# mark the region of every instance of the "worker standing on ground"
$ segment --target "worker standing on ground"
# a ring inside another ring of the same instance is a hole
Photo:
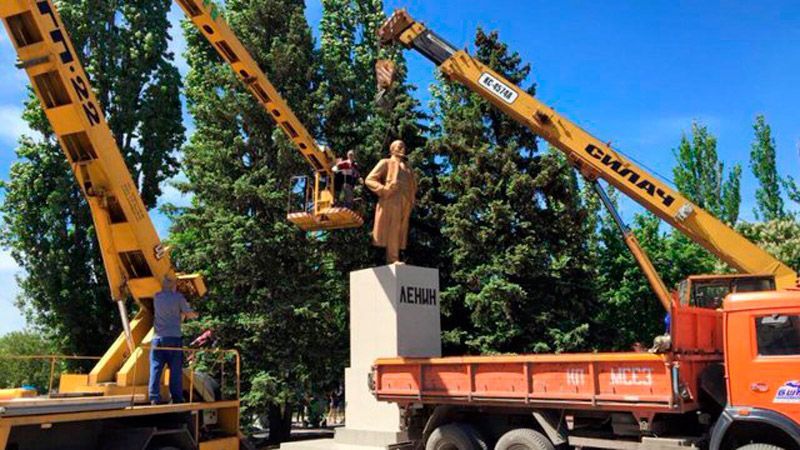
[[[151,344],[150,361],[149,398],[152,404],[161,404],[160,385],[164,367],[168,366],[170,371],[169,386],[172,403],[183,403],[182,377],[183,352],[175,350],[161,350],[157,348],[181,348],[183,344],[182,339],[181,324],[184,319],[196,319],[199,315],[192,310],[183,294],[177,291],[177,282],[172,276],[168,275],[163,278],[162,290],[155,294],[153,303],[154,315],[154,337]]]
[[[396,140],[390,146],[390,158],[381,160],[367,177],[366,186],[380,198],[376,211],[373,233],[373,245],[386,248],[386,255],[387,263],[391,264],[399,261],[399,252],[406,249],[410,215],[414,205],[417,187],[415,176],[407,162],[406,153],[406,145],[402,140]]]

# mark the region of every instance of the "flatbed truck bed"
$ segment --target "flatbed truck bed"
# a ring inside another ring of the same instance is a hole
[[[456,357],[442,358],[394,358],[377,360],[373,372],[373,388],[378,399],[403,404],[419,403],[484,405],[489,406],[526,405],[533,407],[552,407],[574,409],[635,410],[639,412],[662,413],[683,413],[696,409],[697,374],[711,364],[722,363],[722,355],[686,355],[670,353],[658,354],[632,352],[628,353],[601,353]]]
[[[384,358],[375,361],[370,379],[376,399],[397,404],[402,410],[404,432],[415,446],[448,444],[463,438],[475,443],[494,443],[499,450],[510,450],[524,440],[529,449],[547,448],[531,442],[546,442],[554,446],[565,444],[581,449],[594,448],[648,450],[684,449],[723,450],[800,450],[800,427],[796,418],[800,407],[800,384],[797,380],[800,340],[800,289],[730,293],[720,310],[672,304],[669,337],[657,340],[667,349],[660,353],[638,352],[483,356],[432,358]]]

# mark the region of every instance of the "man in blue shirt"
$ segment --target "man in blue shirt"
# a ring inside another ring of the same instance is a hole
[[[177,289],[176,280],[169,275],[164,277],[161,290],[155,295],[153,303],[154,315],[154,337],[151,344],[150,365],[149,397],[151,404],[162,404],[160,393],[160,383],[165,365],[170,368],[169,387],[172,403],[183,403],[182,378],[183,355],[182,351],[168,350],[161,350],[157,348],[181,348],[183,344],[182,339],[181,324],[184,319],[196,319],[199,315],[192,310],[184,296]]]

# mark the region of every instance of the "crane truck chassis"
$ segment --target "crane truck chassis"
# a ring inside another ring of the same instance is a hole
[[[412,440],[429,443],[435,429],[451,424],[467,425],[473,440],[501,441],[505,435],[536,437],[547,444],[516,447],[499,444],[495,449],[551,449],[562,444],[583,448],[636,449],[740,449],[754,443],[774,446],[754,449],[797,449],[800,444],[800,383],[796,380],[800,361],[800,290],[789,290],[730,294],[721,310],[675,305],[672,310],[672,350],[658,354],[643,352],[540,355],[456,357],[429,359],[379,359],[375,365],[371,386],[378,399],[398,403],[404,412],[406,429]]]
[[[437,65],[445,77],[471,90],[566,154],[573,166],[591,183],[602,178],[744,274],[692,276],[662,301],[671,318],[665,348],[648,352],[377,359],[369,382],[376,399],[400,405],[409,448],[432,450],[477,450],[492,447],[496,450],[549,450],[567,447],[644,450],[693,449],[728,450],[800,450],[800,293],[795,272],[619,154],[503,77],[399,10],[383,24],[378,36],[384,45],[399,44],[417,51]],[[649,279],[648,264],[636,257]]]

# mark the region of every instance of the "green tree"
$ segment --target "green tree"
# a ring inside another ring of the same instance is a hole
[[[783,182],[790,200],[800,205],[800,188],[792,177],[787,177]]]
[[[564,158],[553,152],[539,151],[535,135],[491,106],[477,95],[456,84],[442,83],[434,91],[434,116],[437,122],[436,135],[428,147],[443,166],[439,176],[444,203],[440,218],[453,278],[443,293],[447,349],[451,352],[496,352],[566,350],[584,347],[593,297],[587,265],[589,256],[584,224],[587,212],[579,200],[577,182]],[[534,95],[535,87],[527,81],[531,67],[522,64],[518,54],[510,52],[497,34],[478,31],[476,35],[477,58],[487,63],[514,83],[528,85],[527,91]]]
[[[385,18],[382,0],[322,0],[323,14],[320,25],[321,42],[320,59],[323,75],[320,90],[323,98],[322,113],[324,120],[323,130],[325,138],[332,147],[342,153],[350,149],[363,149],[373,128],[375,84],[374,65],[377,59],[386,55],[386,50],[380,51],[375,38],[377,30]],[[366,153],[361,157],[374,159],[378,156]]]
[[[19,281],[21,288],[18,304],[25,310],[30,320],[55,338],[63,351],[95,355],[103,352],[119,330],[116,309],[111,300],[88,206],[77,187],[68,164],[36,99],[31,95],[25,105],[24,118],[40,138],[24,137],[17,149],[18,162],[13,165],[0,210],[4,226],[2,244],[10,248],[13,256],[24,270]],[[179,78],[168,49],[168,22],[166,16],[171,3],[164,0],[138,0],[134,2],[100,2],[85,0],[64,0],[59,3],[60,12],[106,112],[111,127],[147,205],[153,208],[159,195],[161,182],[175,173],[174,153],[183,141]]]
[[[730,224],[737,222],[741,200],[740,188],[741,168],[737,163],[726,176],[723,163],[718,159],[716,138],[710,134],[707,127],[696,122],[692,126],[692,138],[683,135],[679,147],[674,151],[677,161],[677,165],[673,170],[674,180],[677,188],[692,201],[718,218]]]
[[[290,176],[308,172],[305,161],[208,43],[190,24],[186,26],[189,72],[186,82],[187,103],[197,128],[184,150],[187,181],[179,187],[194,196],[189,208],[171,210],[174,216],[172,240],[176,245],[175,261],[179,266],[200,269],[207,278],[210,291],[207,299],[199,305],[203,327],[214,329],[223,347],[240,349],[243,360],[244,417],[267,416],[273,442],[287,439],[294,406],[302,402],[307,392],[324,392],[324,384],[340,373],[347,351],[339,347],[343,312],[338,309],[340,301],[328,286],[332,264],[323,250],[325,241],[300,232],[284,219]],[[313,39],[304,15],[304,3],[300,0],[228,0],[224,16],[254,57],[312,133],[320,128],[314,109],[317,78]]]
[[[648,345],[655,336],[665,332],[664,319],[666,313],[652,291],[648,282],[623,240],[616,226],[609,217],[604,216],[599,232],[601,247],[596,258],[597,270],[597,290],[602,306],[598,315],[599,324],[595,342],[599,349],[628,350],[633,343],[638,342]],[[716,270],[716,261],[713,256],[678,231],[661,232],[661,220],[652,214],[648,213],[634,216],[632,228],[642,248],[651,260],[668,288],[672,288],[689,275],[712,273]]]
[[[30,331],[10,332],[0,338],[0,389],[7,388],[19,388],[25,386],[35,387],[39,393],[46,393],[49,386],[50,374],[50,360],[46,358],[42,359],[19,359],[15,357],[26,356],[46,356],[54,353],[54,345],[41,334]],[[60,369],[62,365],[58,362],[56,369]]]
[[[599,230],[600,244],[595,257],[597,272],[597,290],[602,307],[598,315],[600,348],[628,349],[634,342],[649,344],[653,337],[664,332],[663,320],[665,312],[653,294],[647,281],[610,218],[604,216]],[[703,125],[693,123],[691,137],[682,136],[679,147],[674,151],[678,163],[673,171],[676,187],[690,199],[719,218],[731,224],[737,221],[741,202],[740,191],[741,166],[737,165],[727,173],[718,157],[716,140]],[[673,288],[682,280],[691,275],[711,273],[728,270],[715,257],[678,231],[661,232],[661,221],[654,214],[635,215],[632,229],[668,288]]]
[[[651,290],[647,281],[610,216],[604,213],[598,232],[601,244],[596,261],[597,276],[596,280],[599,299],[602,305],[597,319],[601,332],[597,335],[601,338],[595,345],[604,350],[613,349],[628,350],[634,342],[648,343],[656,335],[663,333],[663,310]],[[659,231],[659,220],[651,214],[640,214],[635,216],[632,227],[641,246],[659,270],[660,255],[666,253],[666,239]]]
[[[784,205],[780,187],[781,182],[776,163],[776,148],[774,139],[771,133],[771,127],[767,124],[763,115],[758,115],[753,126],[755,137],[751,147],[750,160],[750,165],[753,173],[760,183],[756,193],[756,207],[755,211],[756,217],[768,221],[785,217]]]

